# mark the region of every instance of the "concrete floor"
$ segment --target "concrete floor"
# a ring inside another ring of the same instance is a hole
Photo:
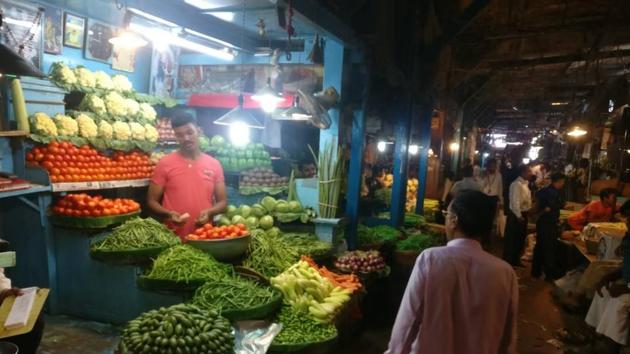
[[[529,268],[516,268],[520,286],[520,305],[518,351],[522,354],[543,354],[570,353],[574,354],[599,353],[603,354],[609,352],[593,347],[591,343],[566,344],[559,340],[558,333],[564,329],[572,333],[580,333],[584,337],[594,337],[592,331],[585,326],[582,315],[570,314],[557,305],[553,299],[552,292],[554,288],[553,284],[529,277]],[[102,324],[61,317],[48,317],[43,341],[40,348],[40,353],[55,354],[80,353],[84,354],[111,353],[117,347],[119,328]],[[355,336],[346,344],[332,352],[371,354],[382,353],[386,348],[389,337],[390,325],[392,316],[385,316],[382,320],[383,326],[372,326],[365,328],[359,338]]]

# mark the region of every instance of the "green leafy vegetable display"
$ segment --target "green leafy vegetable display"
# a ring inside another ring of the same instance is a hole
[[[296,249],[300,255],[321,256],[328,254],[331,251],[332,245],[327,242],[319,240],[316,235],[308,233],[281,233],[279,237],[285,241],[289,245]]]
[[[376,244],[393,243],[400,237],[402,233],[397,229],[387,225],[380,225],[372,227],[367,227],[363,225],[359,225],[358,232],[358,236],[359,244],[364,245],[372,244]]]
[[[403,251],[422,251],[428,248],[439,246],[444,244],[443,236],[431,233],[419,233],[415,234],[409,235],[406,239],[398,241],[396,244],[396,250]]]

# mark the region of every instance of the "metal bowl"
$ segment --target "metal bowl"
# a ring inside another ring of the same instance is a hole
[[[203,250],[211,255],[219,261],[232,260],[242,255],[247,249],[251,240],[251,235],[246,235],[241,237],[226,239],[212,240],[188,240],[187,243],[196,248]]]

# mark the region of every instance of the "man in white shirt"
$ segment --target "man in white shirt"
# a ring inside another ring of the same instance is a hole
[[[523,250],[527,232],[527,214],[532,206],[531,192],[529,188],[529,180],[532,175],[531,168],[527,165],[520,165],[518,171],[520,176],[510,185],[509,192],[509,211],[507,217],[503,259],[514,266],[523,266],[520,259]]]
[[[457,196],[457,194],[465,190],[470,190],[481,191],[481,187],[479,183],[473,178],[473,166],[464,166],[461,171],[462,176],[462,180],[456,182],[451,189],[450,193],[453,199]]]
[[[497,210],[494,221],[493,234],[496,235],[501,234],[497,228],[500,224],[498,221],[498,216],[502,213],[503,203],[503,187],[502,176],[497,168],[497,161],[494,159],[489,159],[486,164],[486,169],[480,178],[480,182],[482,187],[482,192],[489,196],[494,200]]]

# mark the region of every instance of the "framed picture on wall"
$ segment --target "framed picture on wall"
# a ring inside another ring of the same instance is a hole
[[[45,11],[44,14],[44,39],[43,44],[44,52],[46,53],[59,55],[62,51],[63,31],[62,23],[63,17],[63,13],[61,9],[46,5],[42,5]]]
[[[86,18],[78,16],[70,13],[66,12],[64,14],[64,32],[63,43],[65,46],[77,48],[83,48],[85,33],[85,26]]]
[[[41,63],[43,54],[42,35],[42,25],[44,14],[44,9],[36,5],[23,2],[19,2],[0,0],[0,11],[3,17],[3,22],[0,28],[0,41],[5,45],[14,51],[20,56],[31,63],[37,68],[41,68]]]
[[[113,48],[112,65],[111,63],[112,69],[128,72],[135,72],[135,66],[136,48],[131,48],[127,46],[114,45]]]
[[[109,25],[92,19],[88,19],[87,24],[87,34],[85,44],[84,56],[87,59],[111,63],[113,52],[113,45],[108,41],[115,35],[115,29]]]

